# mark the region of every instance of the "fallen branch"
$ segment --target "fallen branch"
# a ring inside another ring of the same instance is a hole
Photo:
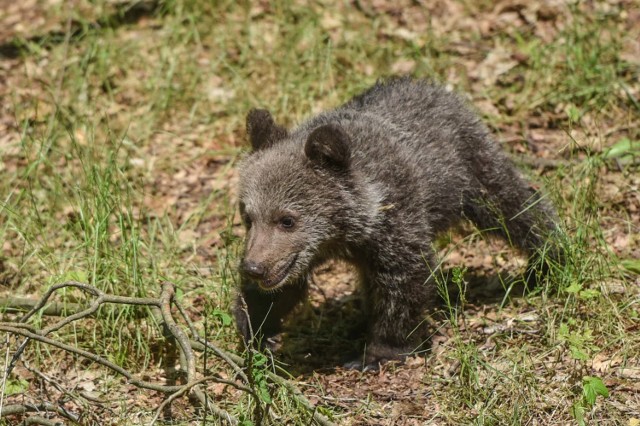
[[[180,396],[197,388],[198,385],[206,383],[208,381],[218,381],[218,379],[213,377],[205,377],[180,387],[180,389],[172,394],[158,407],[154,416],[150,424],[153,425],[158,419],[161,413],[167,405]],[[205,407],[216,415],[221,419],[233,425],[238,424],[238,420],[231,416],[225,411],[212,404],[205,404],[204,397],[202,396],[196,396]],[[231,385],[231,382],[227,383]]]
[[[86,358],[103,366],[125,377],[129,383],[137,387],[156,391],[168,394],[183,393],[190,390],[201,382],[211,381],[229,384],[226,380],[210,377],[196,381],[195,358],[187,337],[177,325],[171,314],[171,305],[174,301],[175,289],[174,284],[167,282],[163,284],[160,298],[141,298],[110,295],[88,284],[72,281],[53,286],[47,291],[36,305],[16,323],[0,323],[0,330],[15,335],[21,336],[26,338],[15,353],[5,371],[5,378],[11,372],[30,340],[34,340]],[[187,361],[187,384],[170,386],[154,383],[136,378],[132,373],[112,362],[100,356],[85,350],[48,338],[47,335],[62,328],[71,323],[94,314],[102,305],[106,303],[157,307],[160,311],[162,319],[171,335],[179,344],[181,353]],[[51,325],[40,330],[22,324],[45,306],[54,292],[67,287],[76,288],[96,297],[90,306]],[[219,416],[220,420],[233,424],[237,424],[237,420],[224,410],[211,404],[206,404],[211,412]],[[249,388],[239,387],[244,390]]]
[[[129,372],[123,368],[97,355],[82,349],[80,349],[35,333],[22,329],[0,324],[0,331],[18,335],[53,346],[71,353],[81,356],[110,369],[127,378],[128,382],[138,387],[165,393],[171,393],[179,390],[182,386],[165,386],[137,379]]]
[[[292,382],[283,378],[272,371],[267,371],[266,374],[273,382],[284,387],[292,393],[299,403],[312,413],[314,421],[323,426],[335,426],[335,423],[331,422],[327,417],[318,412],[316,408]],[[221,350],[208,342],[204,342],[200,337],[198,340],[191,342],[192,347],[197,350],[203,351],[208,349],[215,352]],[[230,354],[226,354],[231,360],[241,366],[244,366],[244,360],[236,355]]]
[[[210,381],[230,386],[251,396],[258,407],[261,403],[259,396],[252,388],[252,381],[244,370],[246,366],[243,358],[223,350],[214,344],[202,338],[182,307],[175,300],[175,285],[169,282],[163,283],[160,298],[143,298],[118,296],[107,294],[93,286],[73,281],[52,286],[38,301],[28,304],[32,308],[17,322],[0,322],[0,331],[25,338],[16,351],[5,369],[5,378],[9,375],[31,340],[62,349],[67,352],[83,357],[103,366],[125,377],[129,383],[137,387],[167,394],[166,398],[156,410],[151,424],[155,423],[165,408],[182,395],[188,394],[198,401],[205,411],[216,416],[220,423],[235,425],[239,423],[238,419],[211,401],[200,387]],[[173,341],[178,349],[186,383],[181,385],[165,385],[139,379],[131,372],[96,354],[52,339],[48,335],[76,321],[92,315],[104,304],[149,306],[159,325],[164,329],[164,337]],[[41,329],[24,323],[30,318],[53,304],[49,300],[56,291],[68,287],[75,288],[96,298],[84,310],[79,307],[75,313]],[[234,371],[235,375],[230,381],[214,375],[198,378],[194,350],[212,353],[223,361]],[[286,388],[303,407],[310,411],[315,422],[323,426],[334,425],[326,417],[317,412],[315,408],[292,383],[271,371],[266,371],[267,377],[274,383]],[[49,404],[42,405],[19,404],[2,407],[0,417],[11,415],[46,411],[55,413],[73,422],[77,422],[79,417],[66,412],[65,408]],[[191,337],[178,325],[170,310],[175,306],[186,324]],[[33,416],[25,421],[37,424],[47,424],[48,420],[41,417]]]
[[[2,407],[2,411],[0,413],[0,417],[4,417],[9,415],[26,414],[32,412],[42,413],[43,412],[50,412],[55,413],[69,420],[78,423],[81,417],[72,414],[60,406],[48,403],[38,404],[39,405],[31,404],[13,404]]]
[[[0,311],[12,313],[22,312],[31,310],[39,304],[39,300],[19,297],[0,297]],[[74,303],[51,302],[40,311],[42,315],[51,316],[62,316],[76,313],[82,309],[81,305]]]

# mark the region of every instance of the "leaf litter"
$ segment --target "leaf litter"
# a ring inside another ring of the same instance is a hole
[[[638,357],[627,357],[618,346],[609,348],[603,335],[596,336],[592,343],[601,348],[586,366],[573,358],[566,342],[557,341],[544,322],[558,305],[542,306],[525,298],[514,298],[503,306],[498,302],[469,301],[457,322],[446,321],[433,337],[431,351],[412,356],[403,364],[389,363],[376,372],[364,373],[336,368],[342,355],[341,349],[353,347],[352,330],[342,330],[341,317],[354,318],[360,309],[353,272],[343,264],[330,264],[316,271],[309,304],[300,310],[312,336],[319,337],[319,343],[309,350],[309,337],[296,341],[296,329],[285,334],[285,361],[302,366],[296,378],[311,402],[335,408],[342,424],[418,425],[436,419],[435,424],[460,424],[479,418],[484,404],[464,391],[471,388],[480,396],[489,387],[509,404],[539,404],[543,409],[528,408],[533,424],[560,424],[571,422],[566,397],[577,392],[570,389],[591,374],[602,377],[611,394],[605,404],[614,411],[596,410],[592,417],[605,423],[615,418],[631,425],[640,417],[640,366]],[[498,116],[514,107],[508,96],[500,103],[485,95],[489,89],[514,76],[531,60],[526,53],[498,40],[530,32],[543,43],[551,43],[564,28],[573,24],[568,4],[560,1],[526,2],[507,0],[488,7],[450,1],[436,3],[404,2],[400,5],[378,0],[360,6],[365,15],[379,18],[378,38],[394,38],[423,47],[429,40],[427,34],[447,40],[452,64],[451,83],[467,81],[475,102],[485,115]],[[241,118],[230,124],[192,123],[184,113],[169,117],[161,132],[149,133],[142,124],[134,124],[131,133],[150,138],[151,144],[132,148],[131,167],[139,172],[146,185],[143,204],[147,214],[160,217],[167,215],[177,228],[194,220],[198,223],[177,232],[179,250],[193,254],[189,261],[198,264],[214,263],[224,244],[220,235],[228,220],[222,211],[203,208],[202,199],[214,204],[233,193],[238,178],[234,167],[227,167],[235,155],[224,154],[224,146],[239,146],[243,137],[239,130]],[[607,244],[619,258],[640,259],[638,229],[640,221],[640,199],[637,176],[609,166],[599,177],[598,194],[607,211],[599,212]],[[540,158],[564,159],[570,142],[566,132],[553,126],[557,119],[553,110],[524,116],[526,123],[496,123],[499,139],[516,141],[506,145],[515,151]],[[521,270],[525,263],[499,242],[453,236],[448,247],[442,250],[449,266],[464,266],[480,277]],[[127,397],[128,409],[158,405],[161,397],[118,383],[91,369],[78,372],[73,358],[59,353],[60,361],[53,377],[68,389],[85,393],[90,402],[116,390]],[[26,102],[36,120],[49,114],[51,106],[43,100],[36,109],[25,100],[43,98],[43,88],[23,85],[23,72],[36,79],[46,77],[47,57],[37,62],[30,58],[0,60],[0,96]],[[62,29],[64,24],[46,13],[47,8],[32,1],[10,4],[0,21],[0,41]],[[1,174],[14,175],[25,163],[17,136],[13,111],[5,104],[1,108],[0,131]],[[133,91],[122,90],[102,109],[117,122],[149,113],[134,89],[147,75],[122,75],[119,83]],[[593,7],[618,9],[624,30],[621,58],[637,66],[639,9],[625,6],[633,2],[600,2]],[[215,113],[224,114],[224,105],[243,96],[214,75],[208,78],[202,88]],[[620,128],[595,119],[594,130],[581,128],[569,135],[582,143],[598,131],[611,132],[610,137],[639,137],[636,130]],[[40,378],[38,390],[26,396],[36,402],[61,397],[61,392]],[[394,72],[414,72],[422,59],[398,58],[389,69]],[[326,13],[320,22],[329,33],[344,26],[339,13]],[[147,28],[120,28],[124,38],[146,38],[156,30],[152,24]],[[16,272],[15,263],[0,258],[0,282],[4,286]],[[107,407],[97,403],[93,419],[99,420],[121,409],[121,399]],[[631,303],[639,303],[640,280],[636,279],[632,285],[614,294],[631,293]],[[509,374],[534,388],[515,390]],[[638,322],[631,320],[619,325],[638,335]],[[265,5],[253,5],[255,17],[268,12]],[[338,326],[319,336],[328,321],[337,320]],[[21,249],[4,243],[2,251],[11,255]],[[453,388],[463,395],[458,402],[447,398]],[[638,97],[640,84],[630,85],[628,95]],[[233,234],[242,235],[238,219],[233,219]],[[35,381],[30,372],[17,370],[16,375]],[[506,416],[499,404],[488,408]],[[545,387],[544,401],[534,390]],[[632,351],[638,351],[638,342],[629,342]],[[212,386],[213,393],[221,395],[220,385]],[[161,380],[165,371],[151,372]],[[472,351],[474,356],[464,357],[465,351]],[[477,365],[462,365],[461,359]],[[504,285],[498,277],[493,284]],[[99,93],[86,95],[100,99]]]

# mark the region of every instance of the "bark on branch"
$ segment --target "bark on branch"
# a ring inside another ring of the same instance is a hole
[[[55,347],[92,361],[126,378],[129,383],[137,387],[163,393],[168,396],[156,410],[152,424],[158,419],[163,411],[173,401],[183,395],[188,394],[198,401],[205,411],[217,417],[219,423],[234,425],[239,423],[238,419],[222,408],[213,403],[213,398],[208,398],[202,389],[202,385],[213,382],[230,386],[251,396],[259,408],[263,404],[258,394],[252,387],[252,382],[247,374],[244,359],[234,354],[226,352],[213,343],[202,338],[182,307],[175,299],[175,285],[170,282],[163,283],[160,296],[156,298],[145,298],[110,295],[91,285],[74,281],[70,281],[50,287],[39,300],[23,305],[32,309],[16,322],[0,322],[0,331],[25,338],[4,370],[4,377],[7,378],[30,342],[35,341]],[[56,340],[47,336],[74,322],[92,316],[103,304],[147,306],[152,308],[155,317],[163,328],[165,338],[172,340],[178,348],[186,384],[178,385],[166,385],[140,379],[133,373],[101,356]],[[93,301],[85,308],[78,304],[69,309],[69,304],[61,304],[66,313],[74,312],[46,327],[40,329],[25,323],[37,313],[57,305],[49,301],[55,292],[65,288],[75,288],[93,297]],[[198,377],[194,350],[211,353],[220,359],[235,373],[231,381],[215,375]],[[10,415],[23,415],[33,412],[51,412],[75,423],[81,416],[66,411],[63,407],[51,404],[38,405],[22,404],[13,404],[2,407],[0,400],[0,418]],[[334,425],[325,416],[321,415],[293,384],[272,372],[267,372],[270,381],[286,388],[301,405],[311,412],[314,421],[323,426]],[[188,329],[190,336],[179,326],[172,312],[172,307],[176,308]],[[47,419],[32,417],[35,422]]]

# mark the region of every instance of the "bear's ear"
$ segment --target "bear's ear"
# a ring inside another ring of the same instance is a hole
[[[346,132],[339,126],[332,124],[328,124],[315,129],[309,136],[305,145],[305,155],[314,163],[337,170],[347,170],[350,164],[351,156],[349,145],[350,139]]]
[[[280,140],[284,139],[288,136],[288,131],[275,123],[269,111],[262,109],[253,109],[249,111],[246,120],[246,129],[253,151],[256,151],[268,148]]]

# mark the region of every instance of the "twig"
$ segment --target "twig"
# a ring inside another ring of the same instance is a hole
[[[160,302],[158,299],[128,297],[109,295],[90,285],[74,281],[69,281],[51,287],[43,296],[38,304],[18,321],[23,324],[32,316],[44,307],[54,292],[60,289],[69,287],[76,288],[91,294],[97,297],[95,301],[87,308],[68,317],[42,330],[38,334],[44,336],[65,326],[76,320],[86,317],[97,311],[102,304],[108,303],[153,306],[159,306]],[[26,338],[15,353],[5,371],[6,376],[10,375],[17,361],[21,356],[29,342],[29,338]]]
[[[185,356],[187,365],[187,381],[190,382],[195,381],[196,369],[195,359],[189,343],[189,339],[177,325],[171,314],[171,303],[175,294],[175,289],[172,283],[166,282],[162,286],[162,292],[160,298],[160,307],[164,321],[169,330],[178,343],[182,352]]]
[[[6,385],[8,377],[8,373],[7,375],[6,371],[2,378],[2,383],[0,387],[0,413],[2,413],[5,393]],[[8,365],[9,357],[9,335],[6,335],[6,349],[5,362],[5,366]]]
[[[30,425],[53,426],[57,426],[57,422],[54,422],[39,416],[33,416],[26,419],[25,418],[24,424],[26,425]]]
[[[0,413],[0,417],[4,417],[8,415],[25,414],[31,412],[53,412],[64,417],[69,420],[78,423],[81,417],[70,413],[62,407],[49,403],[43,403],[38,405],[30,404],[14,404],[5,406]]]
[[[92,314],[98,310],[101,305],[106,303],[132,305],[145,306],[159,306],[160,302],[158,299],[149,298],[127,297],[123,296],[109,295],[94,287],[85,284],[74,282],[68,282],[66,286],[76,287],[82,290],[87,291],[97,296],[96,300],[86,309],[70,316],[42,330],[45,335],[58,330],[72,322]]]
[[[239,366],[243,362],[242,358],[236,356],[225,352],[214,344],[202,338],[199,334],[193,323],[188,316],[180,304],[175,304],[179,312],[186,323],[192,335],[193,340],[190,341],[191,348],[199,350],[205,351],[205,348],[210,349],[217,356],[223,359],[230,366],[234,369],[235,373],[239,375],[244,382],[248,383],[249,379]]]
[[[179,390],[182,386],[165,386],[152,383],[137,379],[129,372],[121,367],[95,354],[51,339],[36,333],[21,329],[4,325],[0,325],[0,331],[11,333],[18,335],[50,345],[78,355],[87,358],[112,370],[127,378],[130,383],[138,387],[149,389],[164,393],[171,393]]]
[[[233,417],[228,413],[210,402],[208,404],[202,393],[198,388],[199,383],[207,380],[195,380],[196,372],[196,368],[195,357],[189,339],[180,327],[178,327],[171,313],[171,306],[175,293],[175,288],[173,284],[169,282],[163,283],[162,292],[160,299],[160,307],[165,325],[168,329],[173,337],[178,343],[186,361],[187,366],[186,370],[188,384],[165,400],[157,412],[152,423],[153,424],[162,410],[176,397],[188,391],[196,397],[205,409],[209,409],[220,418],[233,425],[237,424],[238,420]],[[208,380],[219,381],[217,378],[209,377]]]
[[[328,418],[317,411],[316,409],[296,386],[288,380],[281,377],[275,373],[270,371],[266,371],[266,375],[274,382],[286,388],[291,392],[301,405],[311,412],[315,421],[322,426],[335,426],[335,423],[331,422]],[[208,349],[220,351],[234,363],[240,366],[244,366],[244,360],[240,357],[231,353],[227,353],[207,342],[205,343],[199,340],[191,342],[192,347],[197,350],[204,350]]]
[[[210,398],[206,398],[206,395],[198,387],[194,387],[193,392],[194,395],[205,409],[204,415],[206,416],[206,410],[208,410],[220,419],[227,423],[232,425],[236,425],[240,422],[236,418],[232,416],[226,411],[221,409],[216,405],[212,402]]]
[[[200,351],[211,350],[216,355],[224,360],[227,364],[233,368],[235,373],[245,382],[248,383],[249,379],[240,367],[244,363],[242,358],[224,351],[209,341],[206,341],[199,336],[195,336],[196,340],[190,342],[192,348]]]
[[[237,425],[239,420],[223,409],[213,404],[199,387],[206,382],[214,382],[227,385],[251,395],[259,405],[261,400],[252,388],[233,380],[227,380],[214,375],[198,379],[194,351],[211,351],[230,366],[243,383],[252,384],[252,380],[243,370],[246,366],[243,358],[225,351],[214,344],[200,337],[195,327],[182,307],[174,300],[175,286],[170,282],[163,283],[160,298],[149,298],[129,297],[110,295],[90,285],[72,281],[53,286],[47,290],[41,299],[16,323],[0,322],[0,330],[18,336],[25,337],[5,371],[5,379],[9,374],[31,339],[86,358],[111,370],[125,377],[129,383],[137,387],[165,393],[167,397],[156,411],[153,422],[157,421],[163,409],[180,396],[189,393],[201,403],[205,410],[217,416],[219,420],[228,424]],[[46,336],[75,321],[92,315],[105,303],[145,306],[153,307],[152,311],[155,318],[165,329],[165,337],[176,340],[186,371],[186,385],[163,385],[138,379],[130,372],[100,356],[52,339]],[[53,293],[66,287],[72,287],[94,296],[95,300],[87,307],[43,329],[39,330],[24,323],[45,307]],[[314,421],[323,426],[335,425],[318,411],[292,383],[273,372],[267,370],[266,375],[271,381],[284,387],[291,392],[299,403],[312,413]],[[48,407],[46,411],[55,412],[74,422],[77,417],[67,413],[64,409],[51,404],[39,406],[25,404],[7,406],[2,409],[0,416],[38,411],[38,407]],[[172,304],[176,307],[186,323],[192,338],[191,340],[176,322],[171,312]],[[32,417],[33,421],[38,422],[40,418]]]
[[[194,389],[199,385],[207,382],[208,381],[215,381],[219,383],[220,379],[213,377],[205,377],[186,384],[180,387],[180,389],[167,397],[157,409],[155,414],[150,423],[150,425],[154,425],[163,410],[174,400],[180,396]],[[237,419],[224,410],[212,405],[208,408],[222,420],[226,421],[230,424],[235,425],[239,423]],[[231,384],[228,381],[227,384]]]
[[[290,392],[291,392],[301,405],[302,404],[308,411],[312,412],[313,418],[316,422],[322,426],[336,426],[336,424],[331,421],[326,417],[317,411],[316,407],[313,406],[297,387],[290,382],[290,381],[283,378],[272,372],[267,372],[267,376],[273,381],[278,384],[284,387]]]
[[[21,312],[30,310],[39,303],[39,300],[20,297],[2,297],[0,300],[0,308],[2,308],[4,312]],[[60,316],[81,311],[81,305],[74,303],[68,303],[52,302],[40,311],[42,315],[51,316]]]
[[[5,325],[23,329],[34,332],[37,332],[37,329],[31,325],[27,324],[18,323],[10,322],[0,322],[0,325]]]

